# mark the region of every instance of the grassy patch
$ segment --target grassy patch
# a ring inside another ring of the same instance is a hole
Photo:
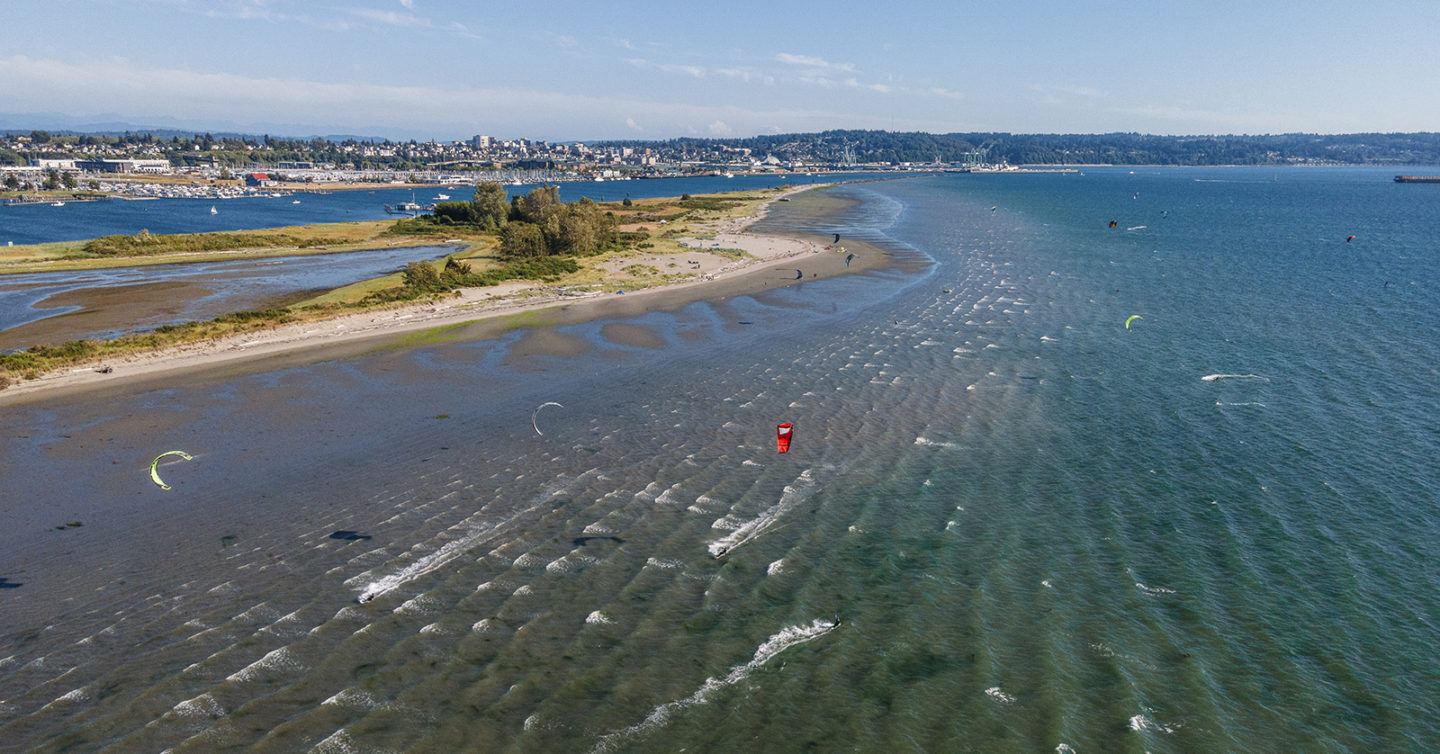
[[[502,316],[497,320],[504,332],[531,327],[553,324],[555,320],[554,315],[556,309],[553,307],[545,309],[520,312]]]
[[[461,336],[456,330],[472,323],[477,320],[471,320],[465,322],[435,327],[403,334],[397,342],[397,346],[404,347],[427,345],[450,341],[457,339]]]

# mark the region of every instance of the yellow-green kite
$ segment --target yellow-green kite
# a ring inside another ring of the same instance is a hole
[[[1140,320],[1144,318],[1139,315],[1130,315],[1125,322],[1125,327],[1127,330],[1131,329],[1131,323],[1136,320]]]
[[[192,456],[180,450],[172,450],[161,454],[155,458],[150,467],[150,475],[153,482],[165,490],[172,489],[160,477],[157,470],[159,462],[164,458],[171,455],[177,455],[186,461],[192,460]]]

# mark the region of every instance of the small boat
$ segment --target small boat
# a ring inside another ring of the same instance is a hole
[[[450,199],[450,195],[441,193],[436,195],[435,200],[437,201],[442,201]]]
[[[297,205],[301,203],[300,200],[293,200],[292,203],[292,205]]]
[[[791,441],[793,429],[792,424],[787,423],[777,425],[777,449],[779,453],[787,453],[789,449]]]
[[[64,206],[66,202],[60,201],[56,201],[51,204],[51,206],[57,207]]]
[[[216,207],[212,205],[210,209],[210,214],[214,215],[218,214]]]

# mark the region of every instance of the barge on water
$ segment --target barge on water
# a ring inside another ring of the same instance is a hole
[[[1440,183],[1440,176],[1415,176],[1397,175],[1394,179],[1395,182],[1402,183]]]

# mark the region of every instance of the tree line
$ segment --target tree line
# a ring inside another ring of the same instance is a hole
[[[425,220],[441,226],[463,225],[499,233],[501,255],[508,259],[532,259],[550,256],[588,256],[613,248],[619,241],[615,217],[587,197],[568,204],[560,201],[558,185],[539,186],[524,194],[507,199],[507,191],[501,183],[483,182],[478,184],[471,200],[439,203]]]
[[[1001,132],[948,133],[898,132],[871,130],[833,130],[816,133],[796,133],[729,139],[682,138],[664,141],[611,141],[595,143],[595,147],[623,146],[654,149],[662,153],[694,155],[720,150],[748,150],[755,158],[771,155],[783,161],[944,164],[972,162],[978,159],[987,163],[1073,165],[1083,164],[1238,165],[1335,164],[1440,165],[1440,132],[1403,133],[1230,135],[1175,136],[1132,133],[1082,134],[1017,134]]]
[[[623,242],[614,215],[587,198],[567,204],[560,200],[558,185],[541,185],[524,194],[511,197],[503,185],[496,182],[479,182],[471,200],[438,203],[429,214],[396,223],[390,232],[403,235],[443,233],[447,235],[457,229],[494,233],[499,236],[498,253],[505,264],[499,268],[475,273],[469,264],[450,258],[440,270],[428,262],[412,262],[405,267],[403,286],[371,295],[373,300],[401,300],[442,293],[462,287],[488,286],[515,279],[556,280],[579,269],[574,257],[597,254],[617,247]]]

